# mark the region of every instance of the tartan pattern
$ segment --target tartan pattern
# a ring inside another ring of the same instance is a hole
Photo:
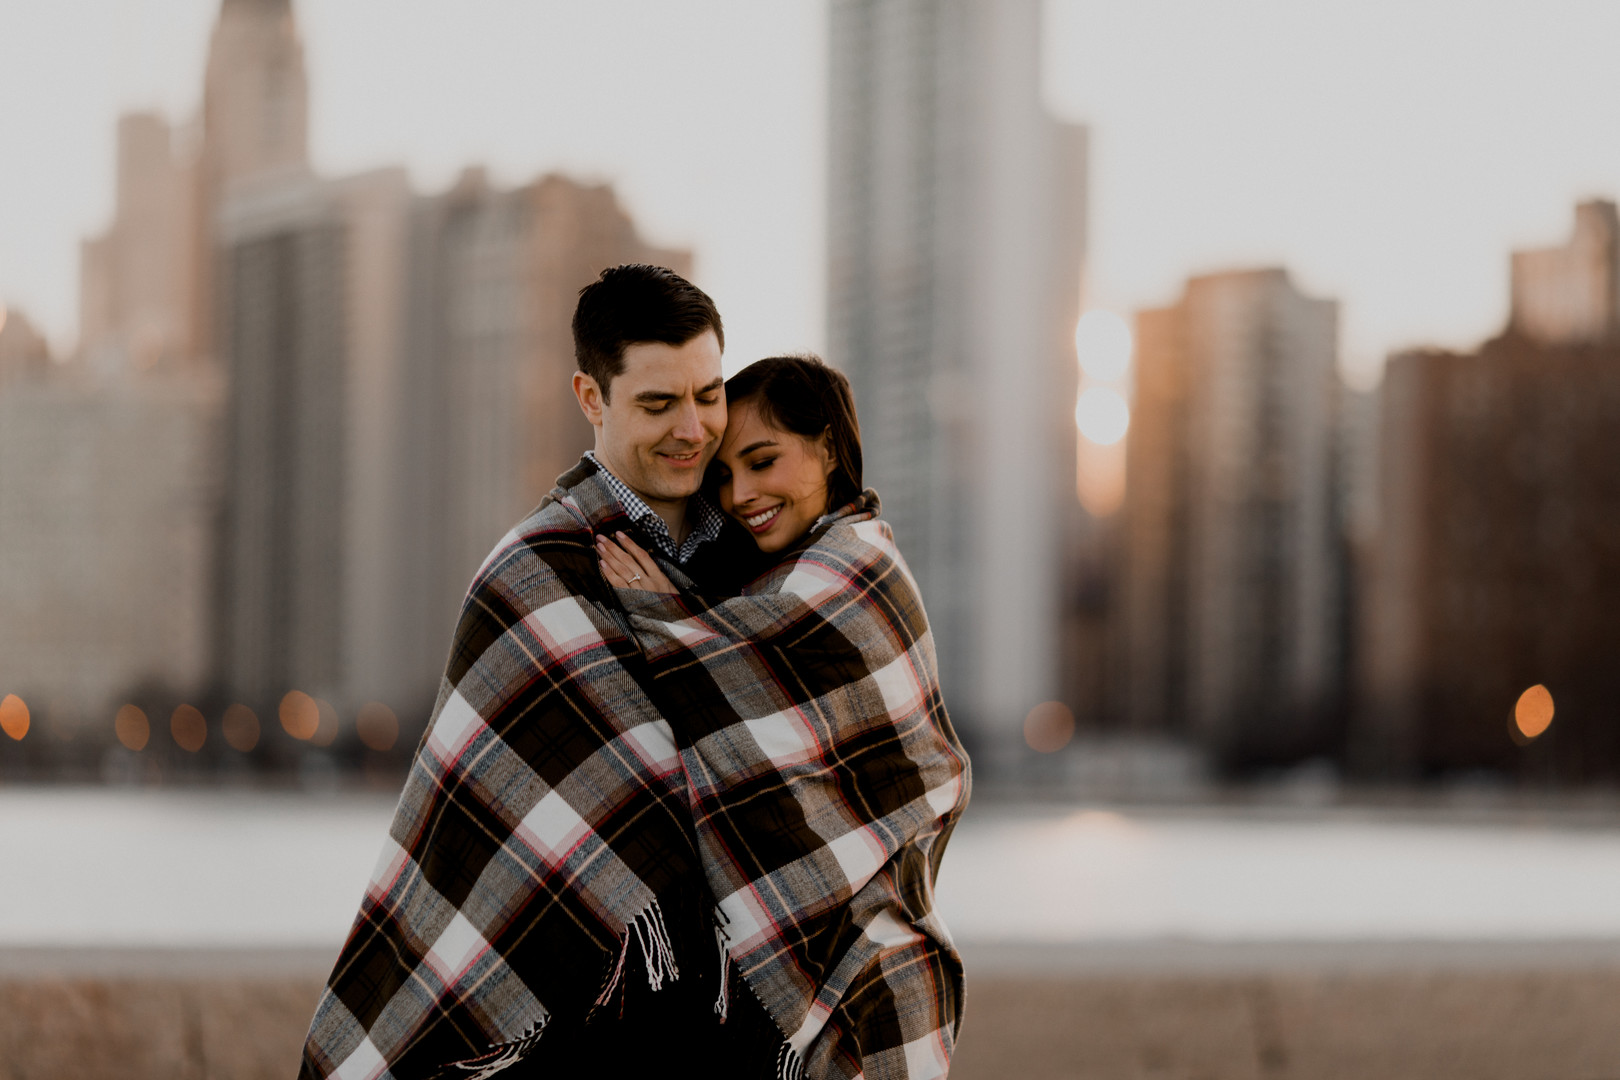
[[[917,590],[870,490],[842,510],[823,518],[787,559],[736,597],[709,601],[689,595],[617,590],[651,667],[653,701],[671,721],[683,765],[702,862],[722,918],[725,946],[747,984],[784,1034],[779,1075],[920,1080],[946,1076],[961,1012],[964,982],[960,957],[933,906],[933,883],[947,838],[967,799],[970,768],[941,700],[933,643]]]
[[[622,1006],[624,980],[644,977],[655,990],[680,976],[674,941],[712,940],[712,907],[694,843],[684,775],[671,731],[643,692],[651,676],[597,563],[593,534],[634,529],[593,463],[581,461],[532,515],[502,539],[476,576],[465,600],[433,717],[417,751],[382,853],[310,1027],[299,1076],[356,1080],[491,1076],[545,1045],[542,1033],[556,1017],[583,1024],[596,1008]]]

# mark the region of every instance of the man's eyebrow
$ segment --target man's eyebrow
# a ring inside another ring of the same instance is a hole
[[[679,400],[683,395],[668,391],[647,390],[637,393],[632,400],[638,403],[652,403],[657,402]],[[699,389],[695,392],[699,395],[712,393],[720,389],[724,383],[723,377],[718,377],[710,383]]]

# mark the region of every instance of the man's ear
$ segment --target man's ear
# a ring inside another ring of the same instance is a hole
[[[601,428],[603,421],[603,412],[605,405],[605,398],[596,380],[584,372],[576,371],[572,380],[573,391],[586,418],[594,427]]]

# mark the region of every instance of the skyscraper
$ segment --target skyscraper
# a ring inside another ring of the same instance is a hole
[[[255,707],[271,704],[291,688],[354,705],[389,688],[396,622],[388,600],[399,584],[395,506],[404,240],[409,188],[402,170],[383,170],[339,181],[273,176],[257,189],[244,184],[227,200],[219,223],[220,311],[217,340],[228,384],[224,439],[227,468],[221,536],[218,624],[219,676],[225,689]]]
[[[259,177],[296,175],[308,171],[308,89],[302,46],[291,0],[223,0],[210,42],[203,91],[200,155],[196,165],[192,233],[194,248],[190,294],[191,352],[198,357],[214,357],[215,286],[219,278],[217,226],[224,201],[236,184]]]
[[[1300,295],[1281,269],[1194,277],[1175,307],[1138,313],[1136,395],[1128,446],[1124,557],[1125,683],[1129,724],[1138,731],[1188,735],[1231,761],[1277,758],[1324,749],[1325,722],[1339,686],[1342,561],[1333,494],[1337,304]]]
[[[101,373],[174,367],[191,357],[194,164],[182,140],[163,117],[150,113],[133,113],[120,117],[117,134],[117,166],[113,220],[105,233],[84,242],[81,255],[79,354]]]
[[[1620,337],[1615,336],[1615,207],[1597,200],[1577,207],[1575,236],[1566,247],[1513,254],[1513,308],[1507,329],[1470,353],[1416,349],[1390,357],[1382,387],[1379,526],[1361,631],[1360,701],[1352,745],[1359,765],[1373,772],[1409,776],[1484,769],[1579,782],[1612,782],[1620,773],[1620,730],[1611,720],[1620,685],[1620,632],[1613,614],[1620,601],[1620,464],[1613,435],[1620,425]],[[1532,749],[1514,723],[1516,700],[1531,686],[1544,686],[1556,705],[1555,721]]]
[[[551,490],[556,478],[592,446],[593,436],[569,388],[576,364],[570,322],[578,291],[607,267],[624,262],[654,262],[689,275],[692,254],[647,245],[608,185],[584,185],[554,174],[510,190],[493,187],[481,169],[471,168],[446,193],[415,200],[410,221],[408,301],[403,346],[403,438],[395,466],[404,480],[400,498],[401,532],[408,537],[406,578],[415,590],[412,613],[400,622],[410,638],[402,647],[416,696],[431,699],[465,588],[497,539]]]
[[[831,8],[828,359],[851,377],[860,411],[867,482],[876,489],[929,607],[948,703],[987,764],[1006,760],[1019,747],[1018,728],[1029,708],[1060,693],[1059,625],[1067,575],[1068,529],[1076,515],[1073,407],[1077,382],[1072,337],[1079,309],[1085,191],[1083,130],[1053,121],[1040,102],[1039,0],[835,0]]]
[[[1552,346],[1590,344],[1620,339],[1620,216],[1612,200],[1590,200],[1576,205],[1573,235],[1566,245],[1545,249],[1514,252],[1511,258],[1512,304],[1509,324],[1522,336],[1540,344]]]

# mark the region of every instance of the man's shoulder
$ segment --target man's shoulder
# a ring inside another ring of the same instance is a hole
[[[595,494],[591,480],[596,468],[585,461],[559,478],[558,485],[540,504],[500,538],[474,578],[473,590],[492,587],[529,592],[549,580],[566,579],[595,568],[594,540],[595,526],[588,506]]]

